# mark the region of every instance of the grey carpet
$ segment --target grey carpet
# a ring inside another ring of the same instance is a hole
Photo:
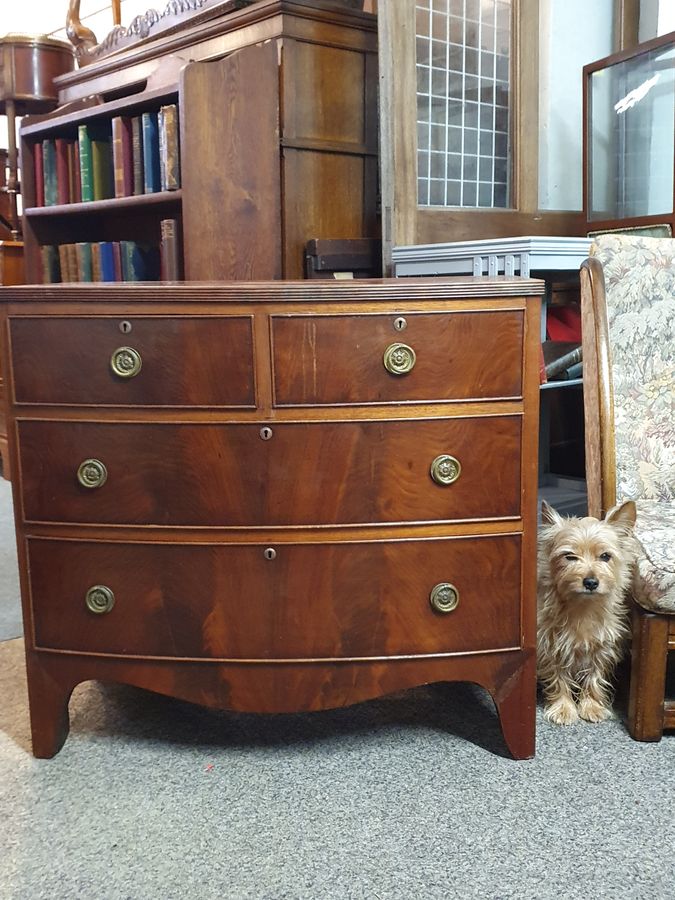
[[[634,744],[619,721],[561,729],[539,721],[537,759],[518,763],[507,757],[493,706],[486,694],[471,685],[436,686],[325,714],[267,717],[218,713],[124,686],[81,684],[71,698],[71,733],[60,755],[49,761],[33,760],[30,749],[22,640],[0,642],[0,899],[5,900],[172,900],[189,896],[192,900],[300,900],[470,898],[658,900],[675,897],[675,734],[654,745]],[[0,635],[20,633],[18,586],[9,485],[0,480]]]
[[[312,900],[351,898],[513,898],[518,900],[584,898],[673,898],[675,890],[675,736],[655,745],[633,743],[619,721],[564,729],[539,722],[537,758],[523,763],[507,759],[491,701],[478,689],[464,684],[427,688],[329,713],[271,717],[217,713],[124,686],[87,684],[77,688],[71,701],[72,732],[60,754],[49,762],[31,758],[21,640],[0,645],[0,897],[15,900],[123,900],[305,898]]]
[[[23,634],[21,613],[15,537],[12,508],[11,483],[0,476],[0,641],[18,637]]]

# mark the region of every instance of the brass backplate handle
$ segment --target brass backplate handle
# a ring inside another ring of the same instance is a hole
[[[455,586],[450,583],[440,583],[435,585],[430,594],[430,603],[433,609],[438,612],[444,614],[451,612],[458,606],[459,600],[459,594]]]
[[[105,614],[111,611],[115,602],[114,592],[108,587],[104,585],[94,585],[88,589],[85,598],[86,607],[91,612],[98,615]]]
[[[430,475],[435,482],[440,485],[448,485],[454,483],[460,477],[461,471],[461,463],[454,457],[448,454],[443,454],[436,457],[432,462],[430,468]]]
[[[122,378],[128,379],[136,376],[141,370],[142,364],[142,360],[139,352],[133,348],[129,347],[120,347],[113,352],[111,359],[111,368],[116,375]]]
[[[404,375],[409,373],[414,368],[416,360],[416,354],[412,347],[400,342],[396,342],[389,345],[386,349],[383,356],[383,362],[387,371],[394,375]]]
[[[101,487],[107,481],[107,469],[104,463],[98,459],[90,458],[83,461],[78,468],[77,475],[78,480],[81,485],[86,488],[93,489]]]

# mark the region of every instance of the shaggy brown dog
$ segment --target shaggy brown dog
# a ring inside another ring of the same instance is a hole
[[[637,508],[632,500],[610,509],[605,519],[562,517],[545,502],[542,506],[542,526],[539,539],[538,577],[538,626],[537,659],[538,677],[543,689],[546,719],[561,725],[573,724],[580,718],[597,723],[611,716],[611,676],[623,652],[628,634],[625,593],[630,581],[631,567],[635,557],[632,534]]]

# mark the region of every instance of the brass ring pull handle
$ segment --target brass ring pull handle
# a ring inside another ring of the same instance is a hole
[[[135,377],[141,370],[142,364],[142,360],[138,351],[130,347],[121,347],[114,351],[111,358],[111,367],[114,373],[119,377],[127,379]]]
[[[438,485],[448,485],[454,483],[460,477],[461,471],[461,463],[453,456],[446,454],[442,454],[435,458],[431,464],[430,471],[431,477]]]
[[[108,587],[104,585],[93,585],[87,592],[85,598],[85,603],[88,610],[93,613],[98,615],[105,614],[111,611],[115,602],[114,592]]]
[[[430,604],[435,611],[444,614],[451,612],[458,606],[459,600],[459,594],[455,586],[449,583],[440,583],[434,586],[430,594]]]
[[[97,459],[85,459],[78,468],[77,475],[78,481],[83,487],[91,489],[99,488],[104,485],[107,479],[107,469],[104,463]]]
[[[389,345],[384,352],[383,361],[385,367],[387,371],[394,375],[404,375],[409,373],[414,368],[416,360],[416,355],[414,350],[409,346],[403,343],[396,342]]]

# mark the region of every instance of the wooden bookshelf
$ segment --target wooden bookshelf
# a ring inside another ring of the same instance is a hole
[[[377,37],[375,16],[324,0],[260,0],[254,4],[164,36],[142,42],[58,79],[59,107],[49,115],[24,117],[21,133],[25,258],[28,283],[43,283],[47,269],[42,248],[81,243],[144,243],[160,247],[162,221],[175,222],[180,273],[185,280],[263,280],[303,277],[304,248],[308,240],[378,238],[377,193]],[[36,156],[46,143],[76,141],[79,127],[109,128],[113,117],[139,117],[171,104],[177,106],[181,188],[78,202],[74,188],[69,195],[74,202],[38,203]]]

